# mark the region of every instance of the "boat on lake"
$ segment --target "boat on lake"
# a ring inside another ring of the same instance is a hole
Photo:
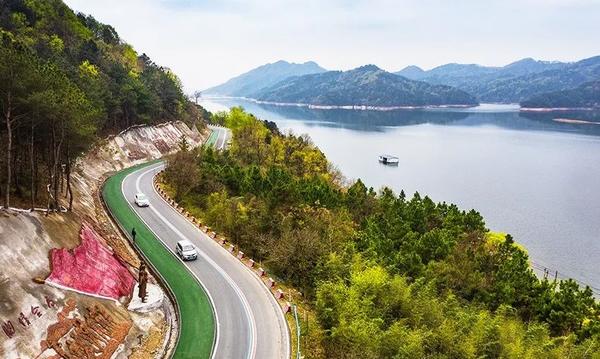
[[[379,156],[379,162],[383,164],[390,165],[398,165],[399,161],[398,157],[390,155],[383,154]]]

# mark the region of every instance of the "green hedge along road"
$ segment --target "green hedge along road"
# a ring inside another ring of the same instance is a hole
[[[177,257],[173,255],[141,220],[131,207],[122,192],[122,184],[125,177],[134,172],[158,162],[154,161],[149,163],[136,166],[121,171],[107,180],[102,191],[103,198],[115,220],[129,233],[133,227],[137,231],[136,241],[137,247],[155,267],[173,291],[180,311],[179,339],[174,354],[174,358],[211,358],[215,332],[215,323],[213,311],[207,294],[192,274]]]

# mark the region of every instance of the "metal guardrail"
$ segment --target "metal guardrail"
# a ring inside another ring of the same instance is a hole
[[[300,359],[302,358],[301,353],[301,330],[299,321],[297,313],[297,307],[294,303],[292,306],[296,325],[296,329],[297,345],[296,359]]]

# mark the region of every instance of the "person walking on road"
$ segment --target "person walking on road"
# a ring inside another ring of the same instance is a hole
[[[136,236],[137,232],[136,232],[135,228],[133,228],[131,233],[132,235],[132,239],[134,244],[135,242]]]

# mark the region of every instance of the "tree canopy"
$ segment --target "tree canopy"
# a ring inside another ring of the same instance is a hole
[[[146,54],[138,55],[131,45],[123,42],[114,28],[99,22],[91,16],[73,12],[60,0],[0,0],[0,101],[2,113],[2,125],[0,129],[0,144],[4,155],[0,157],[3,205],[11,205],[11,196],[25,206],[24,199],[30,207],[45,204],[50,208],[69,207],[72,200],[69,178],[75,159],[100,137],[140,124],[152,124],[181,119],[191,126],[207,115],[204,110],[186,98],[180,81],[172,71],[154,63]],[[67,196],[69,204],[61,203],[60,196]]]
[[[377,192],[359,180],[345,186],[322,152],[307,137],[281,133],[273,123],[262,121],[240,108],[233,108],[230,112],[215,114],[212,120],[233,129],[233,146],[223,152],[202,148],[173,156],[168,164],[174,169],[195,167],[195,182],[179,183],[172,170],[167,169],[165,180],[186,207],[218,231],[224,233],[246,253],[265,264],[275,275],[300,290],[315,311],[318,324],[310,329],[303,353],[308,357],[353,358],[552,358],[590,358],[600,352],[600,308],[589,288],[581,288],[572,280],[563,281],[537,277],[530,267],[527,252],[510,235],[489,232],[481,215],[474,210],[465,211],[452,204],[436,202],[416,192],[411,197],[384,188]]]

